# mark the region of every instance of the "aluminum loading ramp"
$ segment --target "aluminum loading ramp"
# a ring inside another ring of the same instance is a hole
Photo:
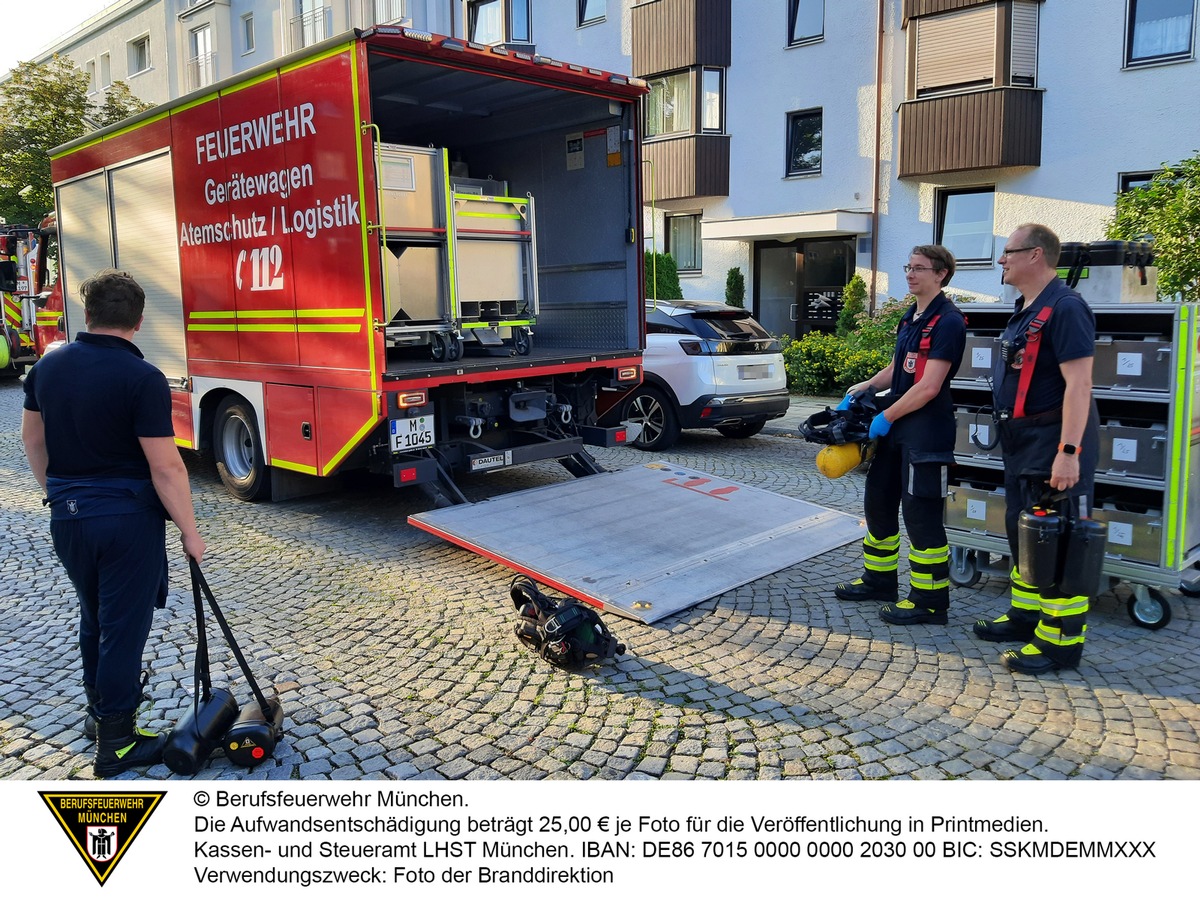
[[[620,472],[608,472],[523,491],[476,503],[435,510],[408,517],[411,525],[513,568],[554,589],[647,625],[729,590],[864,537],[865,527],[857,517],[704,473],[659,461]]]

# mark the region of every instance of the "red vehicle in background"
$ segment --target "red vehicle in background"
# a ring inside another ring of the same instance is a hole
[[[55,216],[52,212],[36,227],[25,225],[0,225],[0,290],[3,306],[3,321],[0,325],[0,375],[19,375],[57,342],[65,338],[61,292],[55,280],[53,289],[48,289],[51,248],[57,238]]]

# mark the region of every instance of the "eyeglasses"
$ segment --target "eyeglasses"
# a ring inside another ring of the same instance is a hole
[[[902,270],[906,273],[914,272],[917,273],[940,271],[940,269],[935,269],[934,267],[922,266],[904,265]]]
[[[1016,253],[1030,251],[1040,248],[1032,246],[1028,246],[1026,247],[1008,249],[1010,248],[1004,248],[1001,254],[1002,257],[1011,255]]]

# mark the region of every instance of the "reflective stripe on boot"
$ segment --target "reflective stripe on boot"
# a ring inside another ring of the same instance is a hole
[[[98,722],[98,735],[93,772],[98,777],[111,777],[132,768],[154,765],[161,762],[166,737],[135,728],[135,711],[102,717]]]

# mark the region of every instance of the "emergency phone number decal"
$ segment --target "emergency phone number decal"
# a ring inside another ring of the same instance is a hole
[[[1139,863],[1159,859],[1158,841],[1122,837],[1086,839],[1058,832],[1043,816],[924,815],[882,816],[867,809],[861,813],[629,813],[625,802],[578,802],[481,803],[469,793],[440,790],[358,789],[333,793],[301,793],[269,788],[196,792],[190,833],[193,883],[205,885],[293,884],[426,885],[432,893],[454,886],[601,884],[638,889],[649,870],[677,882],[714,884],[704,872],[720,873],[720,878],[748,876],[765,866],[815,862],[832,870],[848,861],[887,868],[934,860],[972,865],[1017,860]],[[568,796],[578,801],[585,791],[580,785],[565,785]],[[662,807],[639,794],[637,806]]]

